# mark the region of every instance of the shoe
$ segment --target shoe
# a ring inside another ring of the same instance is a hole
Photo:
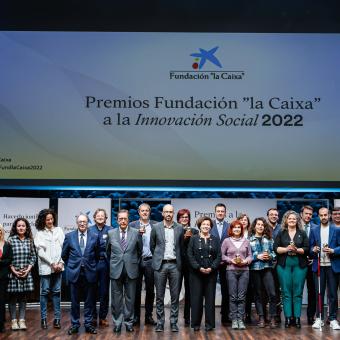
[[[269,325],[271,329],[277,328],[278,326],[277,322],[276,322],[275,318],[271,318],[270,321]]]
[[[61,327],[60,319],[54,319],[53,323],[53,327],[57,329],[60,329]]]
[[[246,329],[246,327],[243,321],[244,320],[238,320],[238,329],[242,330]]]
[[[145,319],[145,323],[146,325],[150,325],[155,326],[157,323],[156,322],[152,317],[151,315],[150,317],[146,317]]]
[[[140,324],[140,318],[138,317],[134,317],[133,322],[133,326],[141,325]]]
[[[223,317],[222,316],[221,322],[223,326],[227,326],[229,322],[230,324],[231,320],[227,318]]]
[[[113,328],[113,332],[116,333],[120,333],[121,331],[121,326],[116,326]]]
[[[264,317],[260,317],[258,322],[257,325],[259,328],[264,328],[265,326],[265,324]]]
[[[291,325],[291,319],[286,317],[285,320],[285,328],[289,328]]]
[[[190,319],[185,319],[185,324],[184,322],[185,326],[185,327],[189,327],[190,325]]]
[[[171,327],[171,331],[174,332],[178,332],[179,330],[179,329],[176,323],[172,323],[170,329]]]
[[[210,326],[206,326],[205,329],[206,332],[212,331],[213,329],[214,328]]]
[[[296,325],[296,321],[294,317],[291,317],[290,320],[290,324],[291,326],[295,326]]]
[[[324,322],[319,318],[317,318],[314,323],[313,322],[312,328],[318,329],[322,327],[323,325],[324,327]]]
[[[251,317],[248,313],[245,318],[245,323],[247,324],[251,324],[252,322]]]
[[[22,330],[27,330],[27,327],[24,319],[20,319],[18,322],[19,329]]]
[[[163,332],[164,330],[164,326],[161,324],[157,324],[155,328],[155,331],[158,332]]]
[[[314,318],[312,317],[308,317],[307,320],[308,325],[313,325],[314,321]]]
[[[333,320],[331,321],[330,322],[330,327],[334,330],[340,330],[340,326],[337,320]]]
[[[109,325],[109,322],[105,319],[100,319],[99,322],[99,326],[106,327],[110,326]]]
[[[281,324],[281,315],[276,315],[275,318],[275,320],[277,324]]]
[[[77,334],[79,330],[79,327],[77,326],[71,326],[68,331],[68,335]]]
[[[93,327],[97,327],[97,318],[93,318],[92,322],[91,322]]]
[[[194,331],[200,331],[200,327],[199,326],[195,326],[193,327]]]
[[[41,319],[41,328],[43,329],[47,329],[48,328],[47,324],[47,320],[45,319]]]
[[[236,320],[232,320],[232,327],[231,325],[232,329],[238,329],[239,327],[238,321]]]
[[[301,328],[301,324],[300,317],[296,317],[295,320],[295,327],[297,328]]]
[[[18,319],[13,319],[11,322],[11,328],[14,332],[15,331],[19,330],[19,326],[17,320]]]
[[[92,326],[89,326],[85,327],[85,332],[88,333],[93,334],[97,334],[97,332],[96,328],[95,328]]]
[[[133,326],[129,325],[126,325],[126,331],[129,332],[134,332],[134,330]]]

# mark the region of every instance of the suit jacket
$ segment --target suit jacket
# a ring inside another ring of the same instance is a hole
[[[120,228],[116,228],[108,232],[108,235],[106,247],[107,258],[109,259],[110,273],[110,279],[119,279],[122,273],[123,267],[125,267],[127,274],[130,279],[136,279],[139,274],[139,263],[143,248],[142,239],[139,231],[133,228],[128,227],[126,234],[126,242],[127,244],[124,252],[122,248],[120,242]]]
[[[225,220],[223,223],[222,237],[220,238],[217,227],[216,220],[213,221],[213,226],[210,233],[218,239],[220,243],[221,246],[224,240],[224,239],[228,237],[229,225]]]
[[[89,228],[90,231],[97,234],[99,239],[100,250],[99,255],[101,257],[105,257],[106,259],[106,245],[108,232],[113,229],[111,226],[105,225],[104,226],[100,232],[96,224]]]
[[[76,283],[79,277],[80,272],[82,267],[84,268],[85,274],[87,281],[91,283],[95,283],[97,279],[96,271],[96,267],[98,262],[99,254],[99,250],[100,246],[97,234],[92,232],[88,229],[87,232],[87,238],[85,250],[83,255],[82,255],[79,243],[78,236],[78,229],[65,235],[65,239],[63,244],[62,253],[61,257],[65,263],[66,267],[66,279],[72,283]]]
[[[153,255],[152,263],[152,267],[156,270],[160,269],[164,258],[165,246],[165,229],[164,222],[162,221],[154,226],[151,232],[150,243],[150,248]],[[181,270],[182,264],[182,260],[184,249],[184,228],[178,223],[174,222],[173,229],[174,227],[174,237],[176,256],[176,261],[178,270]]]
[[[334,272],[339,273],[340,271],[340,229],[337,227],[331,224],[329,228],[329,235],[328,244],[330,248],[334,249],[334,253],[330,255],[331,265]],[[317,254],[313,252],[313,246],[317,246],[321,248],[321,234],[320,236],[321,229],[321,225],[311,229],[309,242],[310,248],[310,254],[313,260],[312,268],[313,272],[317,272],[318,262],[318,258]]]
[[[5,242],[3,248],[3,253],[1,258],[0,259],[0,280],[6,280],[8,279],[8,275],[10,271],[9,267],[12,261],[13,255],[12,249],[10,244],[7,242]]]

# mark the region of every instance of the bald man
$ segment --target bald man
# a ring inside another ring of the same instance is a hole
[[[152,260],[152,265],[154,270],[154,274],[156,290],[156,304],[157,324],[155,329],[158,333],[164,331],[164,324],[165,320],[164,309],[164,298],[167,280],[169,280],[170,293],[171,297],[171,301],[170,324],[172,332],[178,332],[178,327],[179,297],[181,285],[181,270],[184,245],[184,235],[182,226],[174,221],[174,207],[169,204],[164,206],[162,211],[163,221],[155,225],[151,231],[150,242],[150,248],[153,255]]]

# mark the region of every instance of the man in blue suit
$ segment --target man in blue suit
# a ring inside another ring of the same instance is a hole
[[[308,269],[306,277],[307,291],[308,295],[307,316],[308,325],[312,325],[314,322],[314,317],[316,313],[316,302],[315,295],[316,297],[316,292],[313,274],[311,262],[309,259]],[[306,233],[309,238],[311,229],[318,226],[311,221],[313,214],[313,209],[310,205],[306,205],[301,208],[300,213],[302,224]]]
[[[93,326],[97,327],[97,316],[99,313],[99,326],[107,327],[110,325],[106,319],[108,313],[109,297],[109,286],[110,282],[109,267],[109,262],[106,256],[106,243],[108,236],[108,232],[113,229],[111,226],[106,225],[107,217],[106,209],[98,208],[94,213],[93,217],[96,225],[91,226],[88,230],[97,234],[99,243],[100,244],[99,259],[96,270],[97,270],[97,277],[96,302],[98,299],[100,303],[99,312],[97,315],[97,310],[96,303],[94,304],[93,321]]]
[[[338,278],[340,271],[340,229],[329,223],[330,214],[327,208],[323,207],[319,209],[320,225],[312,229],[310,233],[310,254],[313,259],[313,263],[312,268],[314,273],[315,285],[318,288],[318,278],[317,274],[318,270],[318,255],[320,258],[320,281],[321,303],[321,319],[317,318],[312,327],[315,328],[319,328],[323,326],[324,310],[323,306],[325,290],[327,286],[329,305],[329,313],[330,327],[334,330],[340,330],[340,326],[337,320],[337,288]],[[320,316],[320,310],[318,305],[317,308],[317,315]],[[316,293],[316,299],[319,297]]]
[[[213,226],[211,230],[211,234],[218,238],[220,241],[221,246],[224,240],[224,239],[228,237],[228,233],[229,225],[225,220],[226,214],[226,205],[222,203],[218,203],[215,207],[215,219],[213,223]],[[224,264],[221,264],[218,270],[219,276],[219,283],[220,281],[222,299],[221,304],[221,321],[223,325],[226,325],[229,319],[229,298],[227,281],[226,276],[226,268]]]
[[[84,323],[86,332],[92,334],[98,333],[92,324],[95,299],[96,267],[98,260],[99,248],[98,235],[88,230],[88,217],[82,214],[77,217],[77,230],[71,232],[65,235],[62,252],[62,258],[66,266],[66,278],[70,285],[71,301],[71,326],[68,332],[69,336],[78,332],[80,325],[80,310],[79,291],[82,290],[84,294]]]

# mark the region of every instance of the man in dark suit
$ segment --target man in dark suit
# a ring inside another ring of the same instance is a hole
[[[163,208],[162,216],[164,220],[154,226],[151,233],[150,244],[150,248],[153,255],[152,264],[154,271],[156,290],[156,304],[157,324],[155,329],[158,333],[164,331],[164,324],[165,320],[164,309],[164,298],[167,280],[169,281],[171,300],[170,323],[172,332],[178,332],[178,327],[179,297],[181,285],[181,272],[184,238],[184,234],[182,226],[174,222],[174,209],[172,205],[166,204]]]
[[[111,300],[112,316],[114,324],[114,333],[120,333],[122,324],[124,321],[127,332],[133,332],[133,320],[136,284],[139,274],[139,263],[143,248],[141,236],[138,230],[128,227],[128,222],[129,212],[126,210],[120,210],[116,218],[120,227],[109,231],[107,241],[106,250],[110,268],[111,288]]]
[[[79,291],[82,290],[84,294],[84,319],[85,329],[87,333],[96,334],[97,332],[92,324],[93,318],[93,313],[95,298],[96,268],[99,255],[99,244],[97,235],[88,230],[88,217],[82,214],[77,217],[77,230],[71,232],[66,234],[62,250],[62,258],[66,266],[66,278],[70,285],[71,301],[71,327],[68,331],[69,335],[77,333],[80,326],[80,310]]]
[[[154,271],[152,267],[152,254],[150,248],[150,241],[151,231],[155,223],[156,222],[150,220],[151,207],[146,203],[142,203],[138,209],[140,219],[130,223],[129,227],[137,229],[142,234],[143,247],[143,251],[139,269],[139,276],[137,282],[134,311],[134,325],[140,324],[140,315],[141,299],[143,276],[145,280],[145,288],[146,292],[145,297],[145,324],[155,325],[156,323],[153,318],[152,314],[155,294],[154,289]]]
[[[314,318],[316,311],[316,302],[315,295],[316,297],[316,292],[313,275],[312,266],[312,260],[309,260],[308,268],[306,277],[307,291],[308,295],[307,316],[308,325],[312,325],[314,322]],[[303,227],[306,232],[307,236],[310,237],[310,232],[312,228],[317,227],[317,225],[311,222],[313,214],[313,208],[308,205],[301,207],[300,214],[301,218]]]
[[[226,205],[222,203],[218,203],[215,207],[215,219],[213,222],[213,226],[211,230],[211,234],[215,236],[220,242],[221,246],[224,240],[224,239],[228,237],[228,233],[229,225],[225,220],[226,214]],[[226,325],[229,319],[229,298],[227,281],[226,276],[226,268],[224,264],[221,264],[218,270],[219,280],[221,288],[222,301],[221,302],[221,321],[223,325]]]
[[[99,312],[99,326],[107,327],[110,325],[106,319],[108,313],[109,297],[109,283],[110,283],[108,259],[106,257],[106,243],[108,232],[109,230],[113,230],[111,226],[106,225],[107,218],[107,214],[105,209],[99,208],[95,211],[93,216],[95,223],[89,230],[97,234],[100,246],[99,259],[96,270],[97,270],[97,279],[96,302],[98,299],[100,303]],[[93,315],[93,325],[97,327],[97,308],[95,303]]]
[[[321,304],[321,310],[317,304],[317,318],[312,327],[315,328],[321,328],[324,324],[324,310],[323,306],[325,290],[327,289],[328,298],[330,327],[334,330],[340,330],[340,326],[337,320],[337,314],[338,306],[337,299],[338,277],[340,273],[340,229],[329,223],[329,212],[327,208],[323,207],[319,209],[320,225],[312,229],[310,233],[310,254],[313,259],[312,269],[314,273],[315,286],[318,292],[318,256],[320,261],[320,282]],[[316,300],[318,299],[318,295],[316,293]]]

